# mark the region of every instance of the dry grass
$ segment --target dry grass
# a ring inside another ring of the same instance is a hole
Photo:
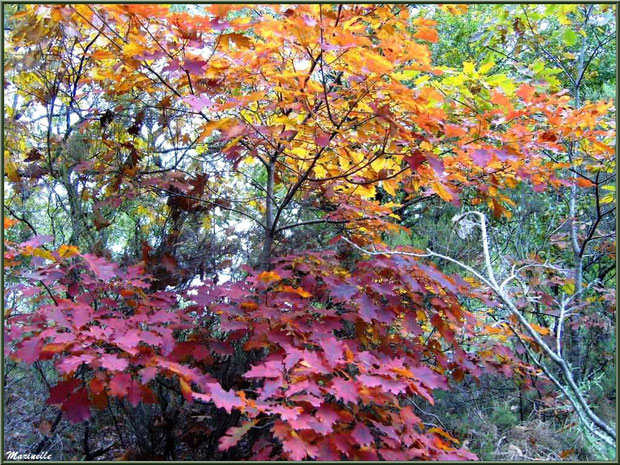
[[[506,431],[503,436],[499,438],[494,453],[495,459],[505,461],[525,461],[538,460],[552,461],[576,459],[576,455],[581,447],[575,443],[571,444],[567,436],[551,428],[549,423],[537,419],[524,422]]]

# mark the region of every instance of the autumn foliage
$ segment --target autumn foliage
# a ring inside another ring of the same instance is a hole
[[[87,251],[77,241],[55,248],[51,236],[38,235],[24,242],[5,241],[5,270],[14,282],[5,290],[35,310],[24,313],[7,307],[5,354],[27,364],[50,360],[59,376],[47,399],[73,423],[89,421],[114,400],[135,406],[157,404],[163,385],[186,405],[210,406],[203,434],[212,438],[218,457],[260,460],[457,460],[477,458],[445,430],[424,425],[409,399],[420,398],[433,404],[434,391],[489,372],[520,379],[525,389],[534,387],[536,369],[522,361],[506,343],[514,336],[505,326],[488,326],[465,302],[493,311],[501,304],[476,280],[441,271],[437,263],[411,255],[365,254],[358,250],[384,250],[388,234],[408,231],[399,222],[406,206],[434,197],[457,206],[486,209],[496,218],[511,216],[511,189],[525,185],[536,191],[591,187],[585,180],[562,175],[568,165],[558,155],[568,140],[588,147],[583,162],[595,171],[613,159],[613,148],[603,141],[613,132],[599,123],[612,104],[598,103],[572,109],[568,95],[531,82],[516,82],[469,63],[461,71],[434,66],[428,44],[438,41],[434,21],[411,16],[403,6],[373,5],[209,6],[205,15],[176,12],[163,5],[32,5],[14,16],[22,26],[11,37],[22,55],[37,57],[41,43],[57,77],[55,94],[45,80],[32,78],[37,63],[14,59],[6,64],[13,84],[27,87],[34,102],[59,102],[79,116],[64,137],[49,137],[45,147],[24,140],[8,144],[7,177],[17,191],[30,188],[44,177],[84,181],[78,202],[89,205],[89,227],[98,233],[111,226],[109,213],[137,202],[147,207],[158,198],[172,225],[159,248],[144,240],[139,256],[116,262],[95,244]],[[240,280],[203,276],[204,266],[174,252],[190,216],[208,227],[223,213],[252,222],[260,238],[248,263],[226,263],[242,271]],[[188,145],[197,152],[163,167],[152,158],[153,142],[143,137],[146,124],[160,138]],[[316,224],[337,226],[326,248],[288,248],[286,234]],[[250,170],[263,175],[254,200],[235,201],[235,191]],[[73,160],[61,155],[73,134],[81,134],[85,145]],[[5,231],[16,226],[5,218]],[[423,253],[408,246],[400,251]]]

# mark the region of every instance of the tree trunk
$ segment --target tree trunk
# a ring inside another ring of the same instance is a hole
[[[570,224],[570,236],[574,259],[575,285],[574,291],[577,295],[581,292],[583,284],[583,258],[578,236],[577,211],[577,204],[578,190],[576,184],[572,184],[570,192],[569,208]],[[572,372],[576,382],[580,381],[581,368],[583,363],[583,339],[581,330],[578,326],[576,329],[569,329],[569,362],[572,366]],[[578,60],[577,74],[575,79],[574,94],[574,107],[579,109],[580,103],[580,78],[584,70],[584,57],[586,45],[585,36],[582,40],[582,45]],[[574,160],[576,155],[572,143],[571,144],[569,153],[572,171],[571,178],[575,179],[577,176],[576,172],[578,167]],[[575,299],[575,304],[578,304],[581,299],[578,295]]]
[[[273,194],[275,179],[275,158],[271,158],[266,168],[267,170],[267,180],[265,206],[265,230],[263,240],[263,244],[259,262],[259,269],[265,271],[269,270],[271,256],[274,237],[275,228],[273,224]]]

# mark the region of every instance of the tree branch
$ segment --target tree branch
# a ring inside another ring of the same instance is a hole
[[[577,412],[582,419],[584,414],[592,423],[608,437],[603,436],[600,432],[596,434],[608,444],[614,444],[616,439],[616,432],[593,412],[585,400],[574,380],[568,365],[560,353],[555,352],[541,337],[504,291],[498,284],[492,267],[488,243],[488,238],[486,226],[486,217],[482,212],[470,211],[458,216],[453,220],[457,222],[469,215],[478,216],[480,220],[479,227],[481,227],[483,252],[486,268],[486,277],[466,264],[447,256],[429,250],[424,254],[387,250],[374,252],[363,249],[344,237],[344,240],[366,254],[371,255],[402,255],[416,257],[433,257],[440,258],[455,264],[470,273],[492,290],[519,322],[529,335],[550,359],[557,364],[568,386],[563,385],[556,380],[550,378],[557,386],[561,386],[563,392],[570,390],[572,397],[567,395],[575,407]],[[548,373],[545,367],[544,372]]]

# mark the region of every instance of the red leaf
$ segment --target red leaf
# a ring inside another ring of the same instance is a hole
[[[183,100],[187,102],[195,111],[200,112],[203,108],[208,107],[206,108],[213,106],[213,101],[206,96],[198,97],[191,95],[184,98]]]
[[[202,76],[204,73],[204,67],[207,63],[205,61],[199,60],[185,59],[183,65],[184,67],[190,74]]]
[[[370,323],[373,318],[377,320],[377,312],[379,308],[374,302],[371,298],[369,298],[367,294],[363,294],[360,299],[360,315],[365,322]]]
[[[332,381],[331,386],[331,391],[338,399],[342,399],[345,403],[346,402],[356,403],[359,397],[359,390],[356,382],[351,380],[345,380],[339,377],[335,377]]]
[[[421,152],[419,151],[415,151],[409,156],[404,157],[405,162],[409,165],[412,171],[417,171],[418,167],[426,160],[426,156]]]
[[[134,407],[136,407],[140,401],[142,397],[142,391],[141,386],[137,382],[132,379],[129,385],[128,390],[128,399],[130,404]]]
[[[101,366],[106,369],[112,371],[122,371],[126,369],[129,364],[127,360],[119,357],[115,354],[104,354],[101,358]]]
[[[150,380],[154,379],[158,372],[157,368],[153,367],[147,367],[140,370],[140,372],[141,378],[143,383],[147,384]]]
[[[73,317],[72,321],[75,328],[79,330],[80,329],[92,320],[92,313],[93,311],[91,307],[85,304],[77,304],[73,312]]]
[[[469,154],[472,160],[477,166],[482,167],[486,167],[486,166],[492,157],[492,152],[488,150],[474,150]]]
[[[323,350],[323,357],[327,362],[330,368],[334,368],[343,357],[345,352],[344,344],[333,336],[331,335],[326,335],[320,338],[319,344]]]
[[[141,340],[136,331],[130,331],[123,335],[115,337],[113,341],[117,346],[129,353],[133,355],[137,353],[136,347],[137,347]]]
[[[58,404],[62,404],[81,382],[77,379],[73,378],[65,381],[61,381],[54,386],[50,388],[50,394],[47,403],[53,405]]]
[[[252,367],[249,371],[244,374],[244,378],[259,378],[263,377],[268,378],[276,378],[282,375],[283,369],[282,361],[278,360],[272,360]]]
[[[89,254],[81,254],[81,256],[87,264],[96,277],[104,281],[110,280],[112,278],[116,275],[119,266],[115,263],[110,263],[104,258]]]
[[[43,342],[41,338],[37,336],[25,340],[20,343],[19,348],[15,353],[15,357],[16,357],[24,362],[31,364],[38,360],[43,346]]]
[[[295,419],[299,417],[299,416],[303,411],[303,407],[295,407],[291,408],[287,406],[281,405],[277,405],[271,410],[275,414],[279,414],[282,419],[286,421],[290,421]]]
[[[211,394],[202,394],[194,392],[193,397],[204,402],[212,402],[219,408],[223,408],[230,414],[233,408],[240,408],[244,406],[243,401],[232,391],[227,391],[223,389],[219,383],[208,383],[207,387]]]
[[[239,427],[232,427],[227,430],[224,436],[220,437],[218,448],[221,451],[225,451],[236,445],[243,436],[256,424],[258,420],[253,420],[245,423]]]
[[[447,389],[447,382],[445,377],[425,366],[422,365],[420,366],[408,368],[418,380],[425,384],[428,388],[433,389],[440,388]]]
[[[177,271],[178,265],[177,261],[174,257],[169,254],[164,254],[162,257],[162,264],[164,265],[165,269],[171,273],[173,273]]]
[[[403,328],[407,331],[411,333],[415,336],[418,336],[422,334],[422,331],[417,321],[416,315],[414,311],[406,311],[403,321]]]
[[[315,141],[317,145],[317,146],[322,148],[327,146],[330,142],[331,136],[330,134],[323,134],[321,135],[316,137]]]
[[[340,420],[340,416],[334,407],[330,405],[323,405],[317,410],[316,417],[329,428],[331,429],[336,422]]]
[[[436,157],[432,156],[428,156],[427,159],[429,164],[438,176],[442,176],[444,171],[444,165],[442,160]]]
[[[157,402],[157,398],[153,391],[147,386],[143,385],[140,385],[140,388],[142,397],[141,399],[144,404],[153,404]]]
[[[230,414],[233,408],[240,408],[244,406],[243,401],[232,391],[227,391],[223,389],[219,383],[211,383],[209,387],[214,404],[219,408],[223,408]]]
[[[90,383],[90,390],[92,394],[97,395],[98,395],[104,392],[105,388],[105,386],[102,380],[98,378],[93,378]]]
[[[87,389],[83,388],[68,397],[66,401],[62,404],[61,409],[72,423],[78,423],[89,419],[91,415],[90,408],[90,403]]]
[[[296,461],[305,459],[309,455],[315,458],[319,451],[317,447],[306,442],[297,433],[292,430],[290,426],[285,423],[277,420],[272,427],[274,434],[282,443],[283,448],[289,458]]]
[[[57,370],[62,374],[70,373],[74,371],[83,363],[89,364],[94,360],[94,356],[87,354],[84,354],[76,356],[71,356],[67,357],[60,362],[56,366]]]
[[[109,387],[110,395],[118,397],[123,397],[127,395],[132,383],[132,379],[130,374],[124,373],[119,373],[114,376],[109,383]]]
[[[371,431],[367,426],[362,423],[358,423],[352,431],[351,435],[356,441],[360,446],[368,446],[373,443],[374,439],[372,435]]]
[[[288,455],[292,460],[297,461],[303,460],[307,456],[315,457],[318,453],[318,448],[302,440],[298,435],[294,436],[291,435],[290,437],[282,441],[283,448],[288,454]]]
[[[330,288],[330,292],[332,296],[335,301],[349,301],[353,295],[355,295],[358,291],[357,287],[355,286],[344,284],[336,285]]]
[[[340,235],[337,235],[328,241],[329,246],[330,245],[334,245],[340,241],[341,240],[343,236],[339,234]]]
[[[28,247],[36,248],[46,243],[53,242],[53,237],[48,235],[39,235],[34,237],[27,241],[20,244],[20,247]]]
[[[209,23],[211,28],[216,31],[222,31],[226,29],[226,28],[230,26],[230,23],[227,21],[223,21],[218,18],[215,18]]]
[[[382,386],[385,379],[379,376],[376,376],[364,374],[365,375],[360,375],[356,378],[366,387],[373,387]]]
[[[222,137],[224,140],[228,140],[233,139],[240,136],[246,132],[246,126],[242,124],[238,124],[238,125],[233,126],[223,132]]]

